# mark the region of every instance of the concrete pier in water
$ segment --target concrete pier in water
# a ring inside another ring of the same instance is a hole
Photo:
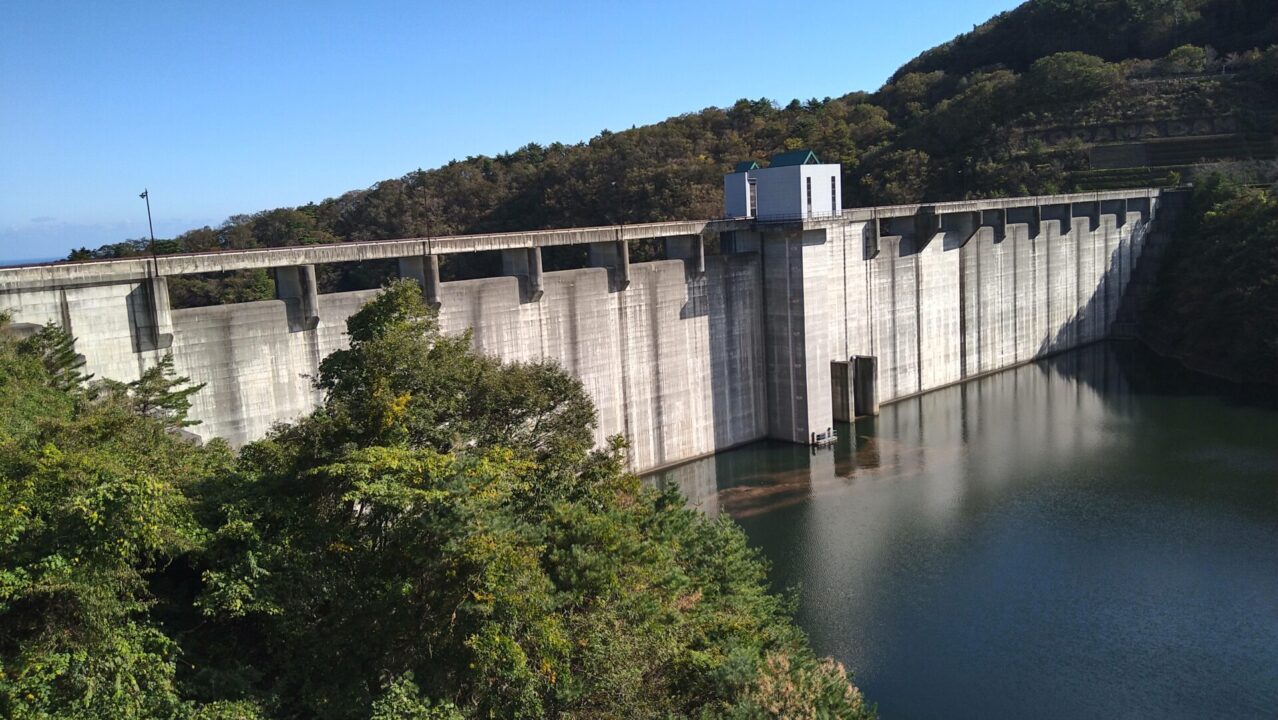
[[[813,219],[699,221],[171,255],[0,269],[0,305],[19,327],[54,321],[73,333],[91,374],[128,382],[171,351],[179,373],[208,386],[193,398],[194,433],[207,438],[221,436],[237,446],[263,436],[273,424],[309,413],[321,399],[310,383],[323,356],[346,345],[344,321],[378,290],[319,294],[315,282],[315,264],[396,258],[402,276],[416,279],[447,333],[473,328],[475,348],[512,360],[552,359],[581,380],[599,408],[598,439],[621,433],[629,441],[631,469],[643,472],[765,437],[812,444],[839,419],[873,412],[888,402],[1109,337],[1133,269],[1139,263],[1163,194],[1155,189],[856,209]],[[166,277],[248,268],[273,270],[278,299],[203,308],[171,309]],[[438,260],[446,254],[501,250],[503,277],[441,283]],[[589,268],[543,272],[542,248],[586,244]],[[662,239],[668,260],[631,263],[630,242]],[[715,237],[720,254],[706,254]]]

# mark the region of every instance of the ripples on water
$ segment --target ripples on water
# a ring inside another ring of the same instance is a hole
[[[706,514],[732,516],[773,564],[773,583],[802,590],[798,619],[819,651],[844,661],[886,718],[1278,717],[1278,409],[1231,397],[1127,345],[1100,345],[884,407],[879,418],[842,426],[836,448],[816,451],[783,443],[760,443],[652,476],[658,483],[677,483]]]

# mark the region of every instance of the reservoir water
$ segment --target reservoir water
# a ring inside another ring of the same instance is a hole
[[[818,450],[772,442],[755,444],[652,476],[659,483],[675,483],[707,514],[731,516],[770,562],[775,587],[800,589],[797,619],[818,652],[844,662],[885,720],[921,718],[1278,718],[1278,412],[1272,403],[1220,389],[1130,345],[1099,345],[883,407],[880,417],[842,426],[836,447]]]

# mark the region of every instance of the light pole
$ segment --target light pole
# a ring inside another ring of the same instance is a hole
[[[156,253],[154,233],[149,202],[149,191],[146,189],[138,196],[146,201],[146,205],[148,218],[148,224],[150,235],[150,248],[152,256],[155,257]]]

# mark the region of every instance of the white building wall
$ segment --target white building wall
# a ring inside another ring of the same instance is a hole
[[[806,189],[808,178],[812,183],[812,217],[829,217],[841,214],[841,173],[839,164],[800,165],[800,200],[802,204],[798,212],[806,213]],[[835,191],[832,199],[831,192],[831,179],[834,183]]]
[[[763,168],[751,171],[750,176],[756,180],[758,204],[757,217],[761,219],[796,219],[808,217],[823,218],[841,214],[841,166],[837,164],[812,164]],[[807,183],[810,178],[812,186],[812,202],[810,215],[807,202]],[[736,174],[725,176],[725,199],[731,204],[727,185]],[[832,178],[835,184],[835,196],[831,197],[830,185]]]

